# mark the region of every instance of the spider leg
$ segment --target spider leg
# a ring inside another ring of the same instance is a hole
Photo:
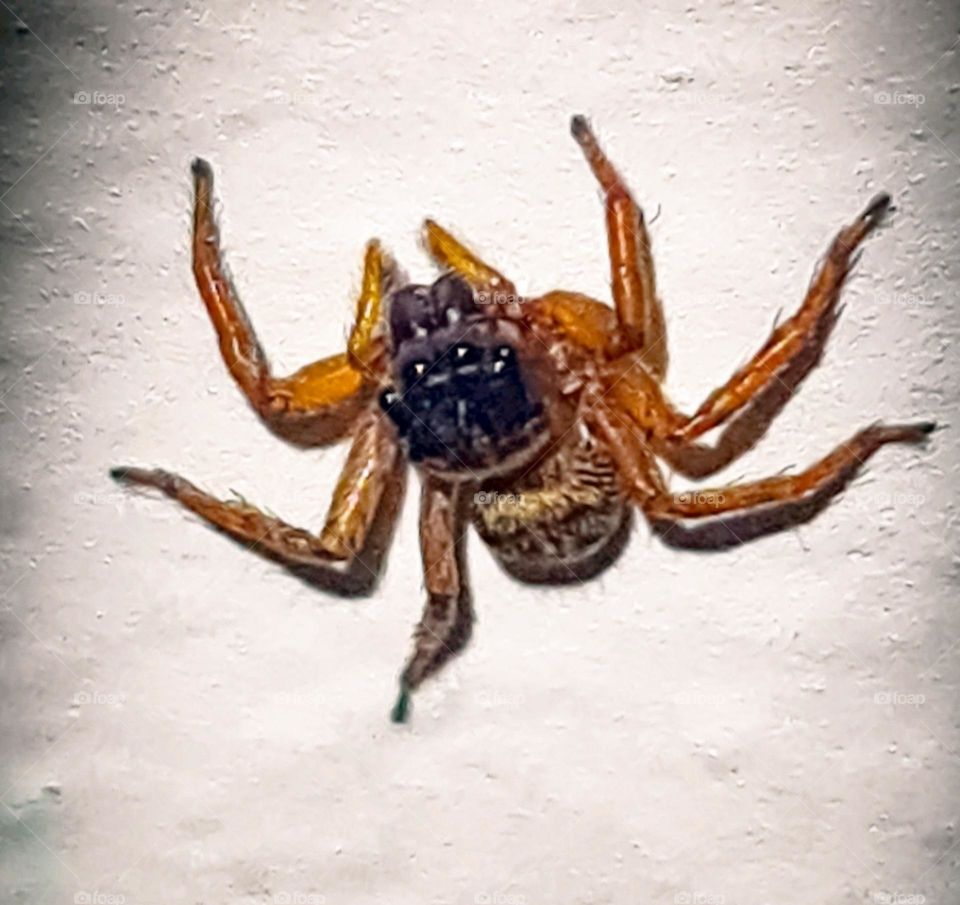
[[[371,416],[357,432],[335,490],[324,528],[319,536],[267,514],[241,500],[223,501],[201,490],[184,478],[162,470],[124,467],[113,468],[110,475],[122,483],[156,488],[199,516],[210,525],[268,559],[280,563],[306,581],[334,593],[350,596],[369,592],[377,580],[402,497],[403,477],[402,458],[384,420]]]
[[[620,410],[629,413],[657,455],[667,461],[676,472],[691,478],[703,478],[720,470],[756,445],[820,358],[836,318],[826,318],[808,344],[780,373],[777,378],[756,392],[745,405],[725,422],[715,444],[693,441],[678,441],[671,439],[671,433],[685,422],[686,417],[674,408],[664,394],[660,385],[646,370],[636,353],[620,357],[607,368],[605,374],[610,402]]]
[[[424,221],[422,232],[422,242],[426,251],[442,269],[455,271],[473,287],[480,290],[491,290],[506,297],[505,301],[516,301],[516,290],[513,283],[492,267],[484,262],[474,253],[433,220],[429,219]]]
[[[779,521],[777,511],[816,502],[839,492],[878,449],[889,443],[917,443],[923,441],[934,429],[934,423],[923,422],[911,424],[874,425],[862,430],[810,467],[795,475],[783,475],[742,484],[641,497],[638,501],[647,518],[658,532],[666,535],[683,519],[699,519],[763,506],[769,527],[759,531],[751,530],[751,536],[770,532],[811,517],[817,509],[800,510],[801,518]]]
[[[420,518],[420,538],[427,599],[422,617],[414,633],[414,651],[401,674],[399,694],[391,715],[394,722],[405,722],[409,711],[410,695],[425,680],[465,647],[471,635],[473,622],[472,602],[466,578],[463,545],[465,526],[463,496],[457,488],[442,484],[431,476],[424,476]]]
[[[384,282],[392,276],[393,264],[374,240],[367,246],[362,288],[357,304],[357,316],[345,354],[334,355],[306,366],[288,377],[274,377],[248,317],[236,293],[221,255],[219,230],[213,212],[213,171],[206,161],[196,159],[192,168],[194,180],[193,269],[196,283],[218,337],[221,354],[231,374],[256,411],[272,430],[290,441],[304,445],[322,445],[344,437],[371,392],[371,363],[379,351],[373,329],[379,321]]]
[[[665,374],[668,360],[665,324],[662,306],[657,296],[655,274],[650,239],[642,210],[633,198],[624,180],[602,150],[586,119],[582,116],[574,116],[571,121],[571,133],[580,146],[588,163],[604,194],[613,297],[622,333],[630,350],[640,350],[647,369],[661,380]]]
[[[875,197],[855,221],[837,234],[815,275],[800,308],[792,317],[774,329],[768,340],[746,365],[735,373],[724,385],[713,392],[692,416],[682,417],[661,434],[665,439],[687,443],[720,424],[750,401],[755,395],[780,377],[781,372],[805,353],[818,337],[828,332],[836,313],[840,291],[852,267],[854,252],[879,223],[890,204],[890,197],[884,193]]]

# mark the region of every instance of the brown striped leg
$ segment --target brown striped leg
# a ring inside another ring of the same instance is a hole
[[[420,521],[420,538],[427,599],[423,614],[414,634],[415,648],[403,671],[400,681],[400,692],[390,717],[396,722],[404,722],[408,716],[411,694],[425,680],[465,647],[471,635],[473,620],[472,602],[465,572],[463,541],[465,526],[463,490],[440,482],[426,475],[423,479]]]
[[[352,595],[368,592],[376,581],[402,493],[403,473],[401,456],[385,421],[370,415],[367,424],[358,431],[333,496],[327,521],[319,536],[270,516],[241,500],[222,501],[206,493],[182,477],[162,470],[118,466],[110,474],[122,483],[156,488],[247,548],[290,569],[300,577],[336,594]]]
[[[857,219],[838,233],[819,268],[797,313],[775,329],[768,340],[746,365],[735,373],[725,385],[714,391],[693,415],[664,435],[665,439],[687,443],[718,425],[747,403],[767,386],[814,342],[824,323],[835,316],[840,291],[852,267],[854,251],[881,221],[890,204],[890,197],[884,193],[876,196]]]
[[[914,424],[892,425],[876,424],[861,431],[811,467],[796,475],[784,475],[748,483],[653,496],[640,504],[645,514],[658,530],[669,530],[678,520],[703,518],[760,506],[777,506],[797,504],[809,499],[826,490],[839,491],[879,448],[888,443],[916,443],[924,440],[934,429],[934,423],[923,422]]]
[[[355,322],[346,353],[332,356],[304,367],[286,378],[273,377],[266,357],[233,286],[221,254],[219,232],[213,210],[213,172],[208,162],[198,159],[193,162],[194,187],[193,268],[196,283],[218,336],[220,352],[233,378],[268,426],[286,439],[302,445],[322,445],[345,437],[371,393],[371,364],[380,351],[373,330],[379,320],[384,286],[393,278],[394,266],[374,240],[367,247],[363,280]]]
[[[602,150],[586,119],[575,115],[571,122],[571,131],[605,194],[606,221],[614,302],[627,348],[640,351],[647,369],[661,380],[665,374],[668,358],[664,315],[656,291],[655,273],[650,240],[642,210],[633,198],[624,180]]]
[[[684,476],[699,479],[719,471],[755,446],[813,368],[818,364],[835,318],[821,321],[821,327],[804,349],[778,376],[755,394],[742,408],[725,421],[715,442],[670,440],[671,434],[687,420],[667,399],[659,382],[649,374],[636,353],[622,356],[608,366],[604,377],[608,390],[607,399],[612,407],[629,414],[657,456],[665,460],[674,471]]]

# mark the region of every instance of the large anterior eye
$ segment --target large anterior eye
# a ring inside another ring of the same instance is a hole
[[[419,380],[427,373],[428,365],[425,361],[418,360],[409,363],[404,368],[402,374],[402,378],[405,384],[412,384]]]
[[[473,365],[482,358],[482,351],[477,346],[467,343],[460,343],[451,348],[449,355],[454,367],[459,369],[465,366]]]

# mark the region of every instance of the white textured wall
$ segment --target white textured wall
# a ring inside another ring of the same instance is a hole
[[[512,583],[475,542],[469,546],[480,622],[471,649],[417,696],[412,724],[395,728],[386,718],[422,599],[412,492],[385,580],[373,599],[349,603],[321,595],[182,516],[169,502],[121,495],[105,475],[111,463],[162,464],[223,495],[232,489],[299,524],[319,525],[344,449],[303,453],[284,446],[259,424],[227,376],[190,277],[188,160],[199,153],[215,164],[229,260],[255,325],[280,371],[342,348],[365,239],[377,234],[420,281],[432,275],[415,239],[425,214],[448,223],[531,293],[558,286],[608,296],[602,216],[595,186],[566,128],[570,113],[588,113],[650,214],[671,339],[670,394],[690,409],[763,341],[777,312],[796,306],[831,233],[882,187],[893,192],[900,211],[868,245],[827,356],[760,447],[723,477],[755,477],[811,461],[870,420],[932,418],[957,424],[958,12],[953,3],[638,3],[402,3],[155,5],[148,3],[43,4],[3,5],[2,250],[2,674],[0,900],[13,903],[402,903],[757,905],[958,902],[958,640],[955,434],[939,432],[928,452],[888,447],[846,494],[807,527],[721,554],[666,549],[641,528],[618,565],[587,586],[548,590]],[[73,103],[76,91],[123,96],[94,104]]]

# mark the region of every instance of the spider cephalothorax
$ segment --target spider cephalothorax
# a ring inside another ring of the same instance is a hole
[[[195,160],[193,271],[228,369],[261,417],[277,434],[306,447],[351,438],[351,447],[320,534],[292,526],[239,500],[222,502],[179,476],[155,469],[114,468],[114,478],[161,489],[221,531],[328,591],[347,594],[370,591],[377,581],[398,510],[408,460],[422,476],[420,535],[427,600],[393,716],[405,720],[410,693],[467,644],[474,615],[463,555],[464,528],[470,520],[505,570],[524,581],[550,583],[584,580],[607,566],[625,545],[634,507],[663,538],[679,546],[729,546],[812,517],[885,443],[922,441],[933,429],[933,423],[872,424],[803,472],[693,492],[670,493],[656,459],[691,479],[711,475],[755,444],[819,357],[838,313],[838,299],[858,247],[883,217],[891,199],[881,193],[835,237],[796,313],[777,327],[761,349],[690,416],[673,407],[662,387],[667,365],[665,321],[656,288],[649,237],[642,212],[582,117],[574,117],[571,129],[604,193],[614,306],[565,290],[523,299],[512,283],[431,220],[424,225],[425,248],[445,272],[433,285],[396,288],[393,264],[374,240],[367,248],[363,284],[347,351],[308,365],[289,377],[274,377],[224,268],[212,208],[212,172],[206,162]],[[725,429],[714,447],[699,439],[716,426]]]
[[[542,450],[547,436],[543,402],[539,399],[533,369],[522,361],[518,350],[523,339],[520,327],[509,320],[491,317],[476,301],[473,290],[463,279],[453,274],[443,276],[431,286],[406,286],[387,298],[392,385],[382,392],[379,401],[404,442],[411,462],[424,463],[434,471],[468,476],[513,470],[531,461]]]

